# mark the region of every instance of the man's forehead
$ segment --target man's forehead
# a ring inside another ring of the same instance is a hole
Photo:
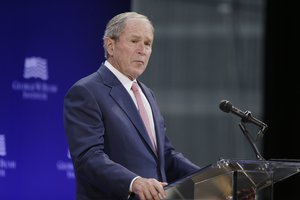
[[[144,25],[146,26],[144,27],[149,26],[152,32],[154,31],[154,29],[150,21],[144,18],[129,18],[131,19],[127,19],[125,23],[125,26],[137,26]]]
[[[128,26],[126,26],[122,34],[122,35],[124,34],[131,37],[136,38],[146,37],[152,40],[153,38],[153,32],[151,28],[151,27],[144,26],[143,24],[141,25],[133,24],[129,25],[128,23]]]

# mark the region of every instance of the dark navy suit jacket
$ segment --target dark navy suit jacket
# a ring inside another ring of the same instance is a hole
[[[140,82],[138,82],[149,102],[152,109],[155,127],[158,149],[158,153],[154,154],[151,143],[137,109],[128,92],[121,83],[109,69],[102,65],[97,72],[81,79],[72,86],[67,93],[64,100],[64,120],[67,139],[74,167],[76,179],[76,200],[94,200],[107,199],[124,200],[128,198],[129,187],[131,182],[134,177],[139,176],[147,178],[155,178],[161,181],[171,182],[192,173],[196,171],[199,167],[193,164],[180,153],[176,152],[165,134],[165,124],[154,97],[152,91]]]

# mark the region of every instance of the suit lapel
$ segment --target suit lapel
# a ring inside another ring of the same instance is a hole
[[[101,66],[99,70],[98,71],[103,79],[105,85],[106,85],[112,88],[111,89],[110,94],[112,98],[121,108],[126,114],[138,131],[138,132],[142,137],[150,148],[151,148],[153,153],[156,155],[156,154],[153,149],[153,146],[144,126],[143,122],[133,101],[127,91],[121,83],[114,75],[113,73],[108,70],[105,66]]]

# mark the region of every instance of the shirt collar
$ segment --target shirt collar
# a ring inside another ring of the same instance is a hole
[[[128,91],[132,90],[131,89],[132,83],[137,81],[136,80],[136,79],[132,81],[128,77],[123,74],[118,70],[114,67],[106,60],[104,64],[118,79],[126,89]]]

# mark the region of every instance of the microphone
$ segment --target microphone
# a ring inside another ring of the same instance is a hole
[[[264,130],[267,128],[267,125],[259,120],[253,117],[250,111],[246,111],[244,112],[237,108],[233,106],[230,102],[226,100],[222,100],[219,105],[219,108],[224,112],[228,113],[230,112],[240,117],[241,117],[244,122],[249,122],[254,124],[260,127]]]

